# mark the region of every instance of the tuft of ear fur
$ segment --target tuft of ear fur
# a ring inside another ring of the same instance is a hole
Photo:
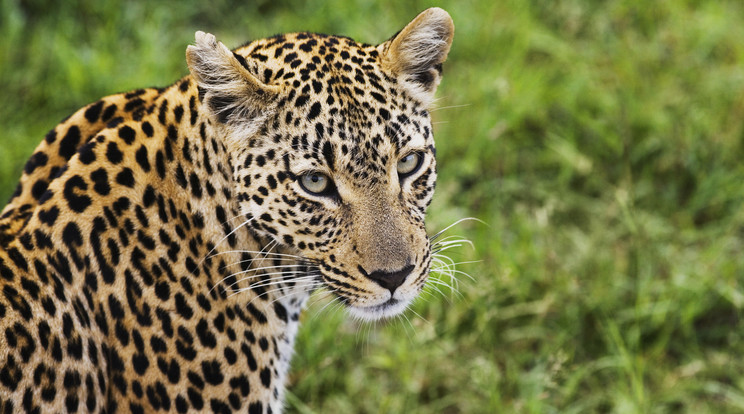
[[[448,13],[443,9],[434,7],[423,11],[395,36],[383,44],[383,66],[398,77],[415,97],[428,106],[433,99],[434,93],[441,79],[442,64],[446,59],[454,36],[454,24]]]
[[[196,81],[204,98],[207,107],[219,122],[233,127],[253,129],[251,125],[256,126],[273,108],[272,103],[280,92],[278,87],[264,84],[248,71],[235,54],[211,34],[198,31],[195,35],[195,45],[188,46],[186,52],[186,60],[192,76]]]

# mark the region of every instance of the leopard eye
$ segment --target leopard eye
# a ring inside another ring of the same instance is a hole
[[[300,183],[303,188],[308,192],[314,195],[318,195],[322,194],[326,192],[332,188],[332,183],[329,177],[323,173],[317,172],[310,172],[303,175],[300,179]]]
[[[416,152],[412,152],[403,157],[398,161],[397,166],[397,172],[401,177],[405,177],[410,175],[416,172],[420,166],[423,158],[421,154]]]

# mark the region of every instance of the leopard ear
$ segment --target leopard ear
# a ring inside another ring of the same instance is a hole
[[[454,36],[454,25],[452,19],[445,10],[436,7],[425,10],[415,18],[402,30],[392,38],[381,45],[383,49],[382,63],[383,67],[396,75],[415,97],[427,105],[433,100],[433,96],[441,79],[442,64],[446,59]]]
[[[186,60],[192,76],[196,81],[207,107],[218,121],[231,126],[242,127],[249,125],[255,125],[274,109],[272,104],[279,93],[279,87],[264,84],[259,80],[246,68],[244,59],[231,51],[211,34],[199,31],[195,33],[196,44],[188,46],[186,52]]]

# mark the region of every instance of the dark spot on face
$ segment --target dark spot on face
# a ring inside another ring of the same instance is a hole
[[[386,104],[387,102],[385,98],[382,94],[373,91],[369,93],[371,94],[371,95],[374,99],[383,104]]]
[[[326,161],[327,166],[333,171],[335,170],[335,154],[331,145],[330,141],[326,141],[323,145],[322,152],[324,157]]]
[[[312,120],[316,118],[320,113],[321,109],[321,104],[318,102],[314,102],[316,103],[313,103],[308,114],[307,118],[308,120]]]
[[[298,96],[295,101],[295,107],[300,107],[306,104],[309,99],[309,96],[304,94],[303,94],[299,96]]]

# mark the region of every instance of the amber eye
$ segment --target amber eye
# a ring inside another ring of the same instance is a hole
[[[421,154],[416,152],[413,152],[403,157],[398,161],[397,166],[397,172],[401,177],[405,177],[410,175],[416,172],[420,166],[423,158]]]
[[[303,175],[300,179],[300,183],[303,188],[308,192],[312,194],[317,195],[325,193],[332,188],[332,183],[329,177],[323,173],[317,172],[310,172]]]

